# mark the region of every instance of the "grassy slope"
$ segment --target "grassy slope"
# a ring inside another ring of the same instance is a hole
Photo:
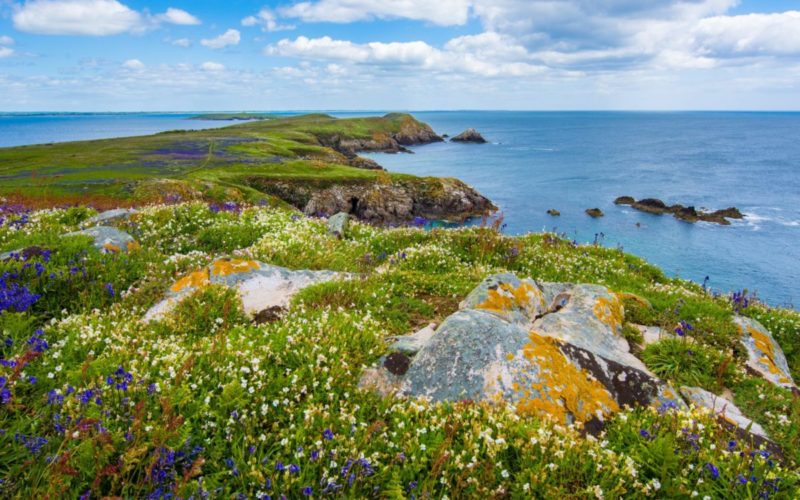
[[[268,196],[256,193],[243,184],[242,178],[254,175],[271,179],[317,180],[341,183],[370,181],[386,174],[349,167],[343,156],[328,148],[320,146],[317,137],[336,135],[345,138],[364,139],[400,131],[403,126],[414,125],[416,121],[408,115],[393,114],[386,117],[339,119],[320,114],[244,123],[218,129],[199,131],[172,131],[149,136],[27,146],[0,149],[0,194],[18,193],[24,195],[68,198],[77,195],[95,195],[123,199],[147,197],[163,190],[163,185],[152,189],[152,179],[169,179],[213,194],[215,187],[222,186],[240,191],[239,197],[253,201]]]
[[[101,255],[80,239],[58,239],[94,212],[81,208],[33,213],[24,225],[0,224],[0,251],[35,244],[57,249],[41,273],[18,262],[0,263],[0,272],[22,273],[15,280],[43,296],[27,312],[0,314],[0,329],[10,342],[0,344],[1,358],[18,361],[46,341],[49,345],[21,371],[0,364],[7,397],[0,407],[0,496],[73,497],[92,489],[92,496],[115,495],[138,498],[171,492],[183,497],[206,489],[225,499],[237,494],[300,497],[309,486],[318,497],[326,486],[344,497],[433,498],[547,497],[584,498],[603,493],[608,497],[671,497],[754,498],[764,492],[776,498],[796,498],[800,439],[800,404],[789,392],[768,387],[745,372],[731,319],[734,310],[727,298],[711,296],[696,284],[670,278],[644,261],[612,249],[576,245],[548,234],[508,237],[488,228],[424,231],[416,229],[385,230],[355,223],[349,240],[328,237],[323,220],[301,217],[280,209],[252,208],[239,213],[213,212],[201,203],[151,207],[123,227],[135,234],[143,249],[129,256]],[[692,334],[677,345],[658,345],[642,354],[652,369],[678,383],[698,384],[716,392],[732,389],[742,410],[766,426],[787,454],[783,467],[757,453],[703,415],[639,409],[616,417],[601,440],[591,440],[537,418],[520,418],[505,409],[467,403],[430,406],[420,401],[391,402],[356,389],[360,370],[385,352],[384,337],[405,333],[455,312],[458,303],[486,274],[505,270],[543,280],[599,283],[644,298],[652,307],[626,299],[626,321],[673,327],[680,319],[693,324]],[[252,325],[238,310],[236,297],[218,288],[195,295],[164,322],[146,326],[136,321],[178,277],[222,255],[240,255],[294,268],[330,269],[366,273],[364,280],[317,285],[300,293],[284,320],[260,326]],[[743,311],[768,325],[787,351],[795,378],[800,374],[800,313],[752,305]],[[132,380],[124,389],[116,388],[130,372]]]

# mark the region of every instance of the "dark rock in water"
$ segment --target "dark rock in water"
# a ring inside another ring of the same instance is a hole
[[[478,131],[472,128],[469,128],[460,134],[452,138],[450,142],[460,142],[482,144],[487,142]]]
[[[729,208],[718,210],[712,213],[716,215],[731,219],[743,219],[744,215],[735,207],[729,207]]]
[[[614,203],[618,205],[631,205],[635,203],[635,199],[633,197],[627,196],[620,196],[614,200]]]
[[[555,209],[551,209],[547,210],[547,214],[548,214],[555,217],[556,216],[560,216],[561,214],[559,210]]]
[[[405,354],[398,352],[388,354],[384,362],[384,367],[391,373],[395,375],[404,375],[409,369],[411,362],[410,358]]]
[[[603,217],[604,213],[598,208],[590,208],[585,211],[587,215],[592,216],[590,217],[596,218]]]
[[[658,199],[646,198],[633,203],[633,207],[639,210],[647,212],[660,214],[667,212],[669,208],[662,200]]]
[[[450,137],[448,134],[443,134],[441,137],[444,139],[446,139]]]
[[[271,323],[277,321],[281,319],[282,315],[285,311],[285,308],[278,306],[274,306],[267,308],[260,311],[256,314],[253,320],[255,324],[260,324]]]
[[[629,196],[620,196],[613,202],[618,205],[629,205],[640,211],[659,215],[670,213],[677,219],[692,223],[700,221],[711,222],[723,225],[730,225],[729,218],[734,219],[740,219],[744,218],[743,214],[736,208],[732,207],[712,212],[706,212],[698,210],[693,206],[684,206],[680,204],[668,205],[661,200],[650,198],[644,199],[637,201]]]

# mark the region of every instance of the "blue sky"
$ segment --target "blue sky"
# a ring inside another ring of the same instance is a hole
[[[800,0],[272,0],[268,1],[0,0],[0,111],[17,111],[382,109],[627,109],[635,110],[732,109],[800,110]]]

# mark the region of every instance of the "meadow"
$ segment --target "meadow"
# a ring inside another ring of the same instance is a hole
[[[639,258],[597,245],[580,245],[556,233],[504,236],[502,222],[458,229],[383,228],[352,222],[347,239],[329,236],[325,220],[266,203],[245,204],[241,200],[223,205],[198,201],[147,205],[118,227],[135,237],[141,247],[126,253],[96,251],[89,237],[63,237],[96,213],[95,208],[75,207],[36,210],[13,204],[0,207],[0,252],[29,249],[0,262],[0,496],[14,498],[291,498],[314,497],[363,498],[798,498],[800,451],[800,398],[747,373],[733,320],[734,312],[760,320],[782,345],[794,377],[800,377],[800,312],[764,306],[742,292],[732,296],[713,295],[701,284],[671,278]],[[518,415],[512,407],[467,401],[437,404],[415,399],[386,399],[358,388],[360,373],[387,351],[386,338],[407,333],[454,313],[463,297],[486,276],[503,270],[540,280],[602,284],[625,296],[625,335],[634,347],[642,341],[635,324],[657,325],[676,336],[635,350],[653,372],[677,384],[697,385],[720,395],[731,390],[740,409],[769,432],[782,454],[760,449],[701,409],[627,408],[613,417],[599,436],[585,433],[579,425],[563,425],[543,415]],[[229,289],[212,285],[193,294],[162,320],[145,324],[141,318],[177,279],[221,257],[254,259],[294,269],[325,269],[355,273],[356,279],[314,285],[299,293],[278,320],[257,325],[243,311],[239,297]],[[269,127],[268,121],[238,127]],[[35,161],[40,147],[29,148]]]

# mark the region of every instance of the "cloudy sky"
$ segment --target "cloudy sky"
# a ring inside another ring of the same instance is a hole
[[[270,0],[266,1],[0,0],[0,110],[102,111],[107,110],[472,109],[800,109],[800,0]]]

